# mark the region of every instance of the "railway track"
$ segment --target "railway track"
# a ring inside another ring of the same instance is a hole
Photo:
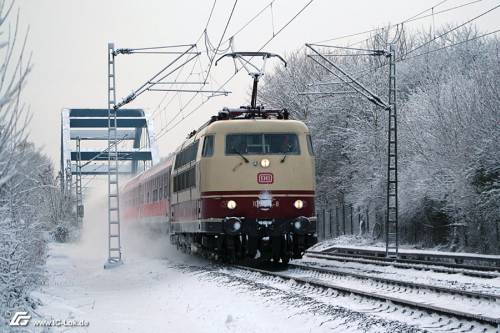
[[[482,291],[472,291],[456,288],[435,285],[427,283],[421,283],[401,280],[384,277],[375,276],[372,274],[349,272],[338,270],[332,267],[324,268],[326,267],[316,267],[305,264],[289,264],[289,267],[294,269],[307,270],[328,274],[341,276],[350,277],[383,283],[390,285],[413,289],[426,289],[440,293],[447,293],[453,295],[463,296],[469,298],[481,300],[486,300],[500,303],[500,293],[490,293]]]
[[[287,271],[278,271],[242,266],[234,266],[236,275],[252,281],[269,279],[269,285],[284,284],[288,286],[292,283],[296,288],[304,290],[309,293],[325,294],[329,297],[344,297],[350,301],[356,299],[358,304],[365,304],[360,307],[355,306],[356,311],[376,314],[396,312],[404,316],[418,328],[428,330],[471,332],[500,332],[500,296],[496,295],[401,281],[384,278],[375,278],[371,276],[353,273],[340,272],[327,269],[291,264]],[[431,314],[438,316],[431,322],[426,322],[423,318]]]
[[[453,264],[440,262],[436,263],[434,262],[404,259],[394,259],[382,257],[356,254],[340,253],[333,253],[322,251],[314,251],[308,250],[305,257],[346,262],[354,262],[366,264],[370,264],[384,266],[391,266],[399,268],[433,271],[443,273],[455,274],[459,273],[468,276],[484,278],[496,278],[500,277],[500,273],[497,267],[491,267]]]

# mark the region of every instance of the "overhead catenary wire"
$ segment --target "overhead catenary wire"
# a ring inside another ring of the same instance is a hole
[[[230,15],[226,23],[223,33],[220,38],[219,43],[214,53],[213,57],[210,58],[210,55],[208,51],[208,45],[206,43],[207,48],[207,55],[210,60],[209,68],[206,72],[206,75],[204,75],[203,82],[200,87],[199,91],[192,91],[196,94],[187,102],[190,103],[199,93],[203,92],[200,90],[207,84],[207,80],[210,75],[210,71],[214,60],[216,56],[226,32],[235,10],[238,0],[235,0],[234,4],[231,11]],[[205,35],[205,44],[208,40],[208,36],[207,32],[208,26],[212,17],[214,9],[216,4],[216,0],[215,0],[212,6],[212,8],[204,30],[198,39],[197,44],[201,38]],[[178,91],[173,97],[171,101],[178,95]],[[163,99],[164,100],[169,92],[168,90]],[[159,108],[158,108],[152,113],[155,114]],[[177,82],[177,79],[173,80]],[[225,91],[224,94],[228,94]],[[189,78],[192,73],[190,73]],[[163,110],[167,109],[165,107]],[[201,61],[200,64],[201,67]]]
[[[206,75],[204,79],[204,81],[205,83],[210,73],[213,63],[214,60],[216,56],[226,32],[229,25],[233,16],[234,12],[235,9],[238,2],[238,0],[235,0],[231,11],[228,19],[226,23],[225,27],[218,44],[214,55],[213,56],[210,61]]]
[[[225,42],[229,41],[229,39],[233,38],[243,30],[256,19],[268,8],[273,6],[271,5],[277,0],[272,0],[269,4],[264,7],[255,15],[248,21],[239,29],[228,38]]]
[[[214,0],[209,16],[204,30],[206,30],[207,29],[212,17],[217,1],[218,0]]]
[[[229,25],[233,16],[238,0],[235,0],[231,11],[223,32],[219,41],[217,48],[216,48],[213,56],[210,60],[209,66],[203,79],[203,83],[202,86],[205,86],[208,78],[216,56],[226,32]],[[192,91],[195,93],[187,103],[190,104],[191,102],[201,91],[196,92]],[[181,111],[186,107],[181,107],[179,112],[183,112]],[[206,30],[204,32],[206,35]]]
[[[470,5],[474,4],[483,0],[475,0],[477,1],[472,1],[461,5],[450,8],[445,9],[441,11],[435,12],[429,15],[421,17],[422,14],[430,10],[432,10],[447,1],[442,1],[429,9],[427,9],[401,22],[410,22],[415,20],[420,19],[433,15],[438,15],[436,14],[447,12]],[[259,16],[263,12],[264,12],[266,8],[271,6],[274,1],[273,1],[262,9],[248,22],[233,35],[235,35],[238,33]],[[180,111],[180,112],[175,115],[173,119],[167,123],[167,126],[171,124],[179,114],[181,112],[195,99],[191,98],[184,106]],[[234,77],[236,73],[231,77],[220,87],[222,87]],[[194,111],[198,110],[202,105],[206,103],[206,101],[201,103],[200,107],[196,107]],[[372,29],[373,32],[380,29]],[[190,113],[183,118],[183,119],[191,114],[191,111]],[[173,125],[177,127],[177,124]],[[370,72],[371,70],[366,71]],[[373,69],[376,70],[377,68]]]
[[[421,15],[429,11],[429,10],[433,11],[435,7],[437,7],[445,3],[450,0],[442,0],[442,1],[430,8],[424,10],[405,20],[401,23],[405,23],[410,21],[416,18],[420,17],[420,15]]]
[[[402,34],[403,30],[403,24],[423,19],[432,16],[434,20],[435,15],[441,14],[477,3],[484,0],[476,0],[472,1],[456,6],[449,8],[444,9],[440,11],[434,12],[434,8],[438,7],[449,0],[442,0],[442,1],[433,6],[422,11],[400,22],[395,25],[398,31],[395,36],[394,40],[399,40]],[[317,42],[314,42],[318,44],[330,41],[361,35],[372,32],[379,31],[384,31],[385,27],[380,28],[375,28],[357,33],[342,36]],[[357,42],[351,43],[348,46],[350,47],[361,44],[370,40],[372,38],[370,37],[364,39]],[[421,16],[421,15],[431,10],[431,14]],[[350,56],[348,55],[342,55],[329,55],[332,56]],[[389,31],[395,27],[393,26],[388,28]],[[377,55],[375,54],[365,54],[368,55]],[[401,26],[401,30],[399,30],[399,26]]]
[[[190,44],[188,48],[181,54],[155,74],[148,80],[126,97],[119,103],[115,105],[115,110],[127,104],[142,94],[147,90],[148,86],[150,89],[152,85],[151,81],[155,80],[161,75],[168,69],[183,57],[195,47],[195,44]],[[169,74],[162,76],[159,81],[163,80],[165,77],[176,71],[179,67],[179,66],[173,71],[169,72]],[[188,62],[197,57],[200,54],[197,54],[189,58]],[[183,65],[187,63],[186,61]]]
[[[174,116],[167,124],[167,125],[160,130],[157,134],[157,138],[161,137],[166,130],[169,125],[174,122],[181,113],[189,106],[199,93],[195,93],[179,110]],[[313,0],[311,0],[293,17],[259,49],[259,51],[263,49],[269,42],[285,28],[313,2]],[[230,39],[243,30],[246,26],[263,12],[271,4],[269,4],[260,11],[248,22],[234,34],[230,38]],[[219,87],[219,89],[224,88],[226,84],[232,80],[241,69],[241,68],[236,70],[234,74]],[[208,102],[208,98],[195,108],[195,111]],[[192,114],[194,112],[190,112],[188,115]],[[273,3],[274,1],[270,2]]]
[[[270,38],[260,47],[258,51],[261,51],[265,47],[278,35],[290,24],[315,0],[310,0],[289,20]],[[168,128],[168,125],[174,121],[169,122],[165,128],[161,131],[160,131],[156,137],[158,139],[176,127],[185,119],[201,108],[208,100],[201,103],[192,110],[173,125],[172,127]],[[236,71],[217,89],[223,89],[239,72],[243,67],[242,65],[239,69],[237,67]],[[174,120],[180,113],[180,111],[175,115]]]
[[[205,27],[202,31],[206,31],[211,20],[213,15],[213,13],[217,3],[217,0],[214,0],[212,4],[207,22],[205,23]],[[169,93],[170,92],[166,92],[158,105],[152,113],[152,117],[156,116],[155,115],[160,109],[161,104],[164,102],[167,97]],[[202,32],[200,36],[198,38],[195,43],[196,47],[196,51],[198,52],[198,47],[197,45],[199,41],[200,41],[204,34],[204,32]],[[178,80],[178,79],[182,73],[184,68],[182,68],[177,74],[174,80],[174,82]],[[200,57],[199,59],[198,57],[195,63],[199,61]],[[170,86],[170,87],[174,87],[175,83]],[[193,66],[193,68],[190,74],[190,76],[192,72],[194,68]],[[166,104],[170,104],[170,102]]]
[[[419,16],[445,3],[447,1],[442,1],[432,7],[422,11],[415,15],[396,24],[402,24],[412,22],[426,18],[431,16],[440,14],[444,13],[478,3],[484,0],[474,0],[461,5],[441,10],[425,16]],[[322,43],[329,42],[362,35],[373,32],[379,31],[385,28],[374,28],[366,30],[360,32],[349,34],[327,39],[315,42],[316,43]],[[366,40],[360,41],[362,42]]]
[[[450,45],[441,47],[441,48],[420,54],[410,57],[406,56],[420,49],[441,38],[458,29],[467,25],[489,13],[499,8],[500,4],[499,4],[460,24],[444,32],[437,36],[435,36],[429,40],[417,46],[403,54],[398,57],[394,62],[400,62],[408,59],[412,59],[430,53],[450,47],[466,43],[466,42],[487,36],[492,34],[498,31],[496,31],[479,36],[475,38],[470,39]],[[389,64],[385,63],[371,69],[368,69],[366,73],[359,77],[358,78],[374,72],[379,69],[386,67]]]
[[[500,29],[465,40],[448,45],[409,57],[407,55],[414,52],[419,49],[420,49],[438,39],[476,20],[500,7],[500,4],[499,4],[452,28],[436,36],[407,52],[395,60],[395,62],[399,62],[419,57],[431,53],[440,51],[452,47],[467,43],[496,33],[500,31]],[[331,45],[327,45],[318,43],[305,44],[310,47],[315,52],[319,54],[312,54],[308,55],[312,60],[325,69],[339,78],[351,87],[351,85],[341,78],[335,73],[331,71],[324,64],[313,58],[316,56],[320,57],[329,62],[324,56],[350,56],[373,55],[380,55],[378,54],[354,53],[345,55],[337,54],[320,54],[309,46],[316,46],[330,48],[336,48],[340,49],[365,52],[368,51],[378,51],[376,50],[368,50],[360,48],[347,47]],[[364,74],[355,77],[358,80],[364,76],[388,65],[387,62],[374,68],[366,70]],[[424,11],[406,20],[411,20],[417,17],[426,11]],[[437,5],[444,3],[446,1],[443,1]]]
[[[400,58],[394,61],[398,63],[413,59],[430,54],[436,52],[444,50],[449,48],[454,47],[486,37],[500,32],[500,29],[499,29],[486,33],[464,40],[448,45],[443,46],[436,49],[431,49],[431,50],[408,57]],[[357,74],[356,79],[358,80],[370,73],[372,73],[382,68],[387,66],[389,64],[384,64],[372,69],[368,69]],[[309,55],[313,61],[314,60],[312,56],[313,55]],[[331,84],[329,83],[321,83],[324,84]],[[346,82],[340,82],[343,84]]]
[[[478,39],[486,37],[500,32],[500,29],[498,29],[493,31],[458,42],[448,45],[446,45],[436,49],[432,49],[428,51],[414,55],[410,57],[399,58],[394,61],[398,63],[413,59],[430,54],[436,52],[441,51],[453,47],[468,43]],[[371,69],[367,69],[361,72],[356,75],[356,79],[358,80],[369,74],[374,72],[389,65],[386,63]]]
[[[443,37],[448,34],[468,24],[485,15],[499,8],[500,4],[497,5],[478,15],[455,27],[439,35],[432,38],[428,41],[416,47],[405,53],[405,56],[416,51],[417,50],[422,48],[436,40]]]
[[[167,92],[160,101],[153,112],[152,113],[152,118],[153,116],[154,118],[157,113],[157,112],[165,110],[172,101],[175,96],[173,96],[162,109],[161,106],[167,97],[169,93]],[[170,88],[173,88],[178,82],[180,76],[183,72],[185,68],[186,67],[183,67],[178,71],[173,83],[170,86]],[[201,57],[197,57],[193,65],[188,76],[185,80],[188,80],[191,76],[197,63],[201,64]],[[196,51],[199,52],[197,46],[195,47]]]
[[[405,57],[404,59],[396,60],[400,62],[412,59],[432,53],[436,52],[453,47],[464,44],[491,35],[495,34],[500,32],[500,29],[498,29],[493,31],[477,36],[458,42],[435,49],[430,50],[410,57]]]
[[[265,47],[285,29],[303,12],[314,2],[314,0],[310,0],[291,18],[271,37],[259,48],[259,52]],[[184,120],[200,109],[204,105],[206,104],[208,100],[201,103],[179,120],[170,127],[167,127],[174,122],[173,121],[169,122],[166,127],[159,132],[156,136],[157,139],[161,138],[164,135],[176,127]],[[223,89],[239,72],[244,67],[239,67],[227,80],[218,87],[218,90]],[[178,112],[175,117],[179,116],[180,112]]]
[[[448,12],[454,10],[458,9],[474,4],[484,1],[482,0],[475,0],[467,3],[448,8],[440,11],[433,12],[430,14],[416,18],[410,19],[405,21],[404,23],[409,23],[418,20],[430,17],[434,17],[436,15]],[[435,6],[431,8],[431,9],[436,7]]]
[[[305,45],[331,66],[335,68],[339,73],[335,72],[315,58],[311,57],[312,60],[321,66],[326,70],[332,74],[365,97],[369,100],[383,108],[387,108],[389,106],[376,95],[367,88],[361,84],[358,80],[341,69],[328,59],[321,55],[319,51],[313,48],[309,43]]]
[[[208,31],[205,31],[205,37],[204,39],[205,43],[205,47],[207,55],[210,60],[210,54],[213,53],[215,57],[216,56],[225,53],[231,49],[232,39],[228,39],[228,46],[223,49],[222,50],[219,46],[218,50],[211,42],[208,35]]]
[[[265,6],[260,10],[227,39],[222,43],[225,43],[231,40],[245,29],[255,20],[264,13],[266,9],[270,7],[277,0],[273,0]],[[217,0],[214,0],[210,14],[206,24],[202,32],[196,42],[197,45],[201,39],[205,34],[205,32],[208,28]],[[169,94],[168,91],[164,96],[159,104],[153,112],[153,115],[157,113],[160,108],[160,106]],[[178,94],[177,92],[168,103],[165,107],[161,108],[162,113],[170,103]],[[204,72],[201,65],[201,58],[197,58],[197,62],[200,66],[200,73]],[[186,108],[199,93],[195,93],[195,96],[188,101],[185,105]],[[211,77],[210,76],[210,80],[215,82],[215,78]],[[190,75],[185,79],[189,79]],[[200,88],[204,86],[203,84]],[[185,108],[181,108],[183,109],[179,111],[181,111]],[[176,115],[174,118],[178,117]],[[177,78],[173,81],[177,80]]]
[[[360,48],[356,48],[343,46],[320,44],[311,43],[307,45],[309,45],[321,47],[326,48],[332,48],[348,50],[357,51],[363,51],[370,52],[379,51],[377,50]]]
[[[411,22],[431,16],[447,12],[468,6],[483,1],[481,0],[476,0],[457,6],[450,8],[444,9],[440,11],[435,11],[431,14],[424,16],[421,15],[431,10],[433,11],[437,6],[443,5],[446,1],[442,1],[432,7],[421,12],[401,22],[402,23],[407,22]],[[197,106],[187,114],[183,116],[181,120],[175,123],[174,121],[186,108],[195,98],[191,98],[183,107],[167,124],[165,128],[162,129],[156,137],[159,138],[177,126],[181,122],[195,112],[201,108],[207,101],[203,101],[200,105]],[[262,9],[248,22],[239,30],[233,35],[235,35],[247,26],[269,7],[273,1]],[[227,80],[220,86],[222,88],[229,82],[234,78],[241,68]],[[335,39],[344,38],[357,35],[363,33],[358,33],[339,37]],[[371,29],[371,30],[363,32],[364,33],[376,31],[381,29]],[[370,72],[379,68],[368,70]],[[268,44],[267,42],[263,47]],[[484,36],[478,36],[479,38]],[[401,62],[401,59],[397,60]]]

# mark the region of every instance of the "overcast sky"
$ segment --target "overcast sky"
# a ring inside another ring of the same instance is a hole
[[[108,42],[114,42],[117,48],[142,47],[194,43],[203,31],[212,6],[212,0],[201,1],[187,0],[18,0],[17,5],[21,8],[20,25],[30,25],[29,47],[33,52],[33,70],[24,93],[24,101],[30,105],[34,118],[30,126],[31,139],[43,149],[55,162],[59,164],[60,134],[60,113],[63,108],[78,107],[105,108],[107,103],[106,66]],[[389,0],[372,1],[364,0],[336,1],[330,0],[314,0],[311,5],[263,50],[284,54],[302,47],[306,43],[363,31],[390,23],[397,23],[441,2],[437,0],[405,1]],[[229,97],[215,97],[159,140],[160,154],[165,155],[176,147],[190,131],[204,122],[224,106],[237,106],[249,103],[247,96],[250,80],[246,73],[242,72],[224,88],[233,92]],[[253,22],[233,39],[236,50],[252,51],[260,48],[276,31],[277,31],[310,0],[275,0],[271,11],[269,7]],[[117,78],[118,100],[124,97],[172,58],[163,56],[132,56],[120,56],[117,60]],[[408,24],[407,28],[419,28],[461,23],[496,5],[498,1],[484,0],[466,7]],[[271,0],[239,0],[225,36],[230,37]],[[214,45],[218,42],[235,0],[218,0],[208,30],[209,38]],[[156,113],[155,122],[156,132],[162,129],[191,95],[184,94],[173,99],[164,111]],[[171,94],[161,103],[165,93],[151,92],[138,97],[129,107],[141,107],[150,112],[171,99]],[[228,60],[211,69],[213,85],[223,82],[235,71],[232,62]],[[499,28],[500,12],[495,11],[476,21],[479,28],[486,32]],[[471,0],[448,0],[434,9],[435,12],[469,2]],[[183,112],[188,113],[201,103],[203,97],[197,97]],[[365,39],[366,35],[340,41],[344,43]],[[208,62],[205,55],[201,64],[206,67]],[[191,80],[197,80],[195,70]]]

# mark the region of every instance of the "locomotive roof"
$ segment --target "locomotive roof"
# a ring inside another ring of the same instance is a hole
[[[244,132],[276,132],[291,131],[308,132],[308,129],[304,123],[300,121],[294,120],[270,119],[233,119],[229,120],[220,120],[212,123],[199,132],[201,133],[221,133]]]

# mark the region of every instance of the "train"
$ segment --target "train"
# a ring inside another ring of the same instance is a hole
[[[254,260],[288,263],[291,258],[301,258],[305,250],[317,242],[315,208],[315,159],[309,130],[303,122],[290,119],[287,110],[253,110],[242,107],[238,109],[224,109],[188,137],[171,156],[127,182],[122,191],[125,222],[163,225],[170,236],[171,243],[184,252],[194,252],[231,262]]]
[[[224,108],[198,129],[190,133],[185,141],[165,160],[130,180],[123,188],[124,212],[123,218],[127,222],[162,226],[170,235],[170,242],[185,253],[195,253],[232,263],[254,261],[287,264],[291,258],[301,258],[306,249],[317,242],[315,207],[315,160],[311,136],[308,128],[303,122],[291,119],[287,109],[267,109],[262,105],[257,106],[257,87],[267,59],[276,57],[286,65],[286,61],[279,55],[266,52],[233,52],[221,56],[215,63],[225,57],[241,60],[242,64],[250,64],[245,58],[261,57],[263,61],[262,69],[248,74],[253,78],[251,105],[232,109]]]

